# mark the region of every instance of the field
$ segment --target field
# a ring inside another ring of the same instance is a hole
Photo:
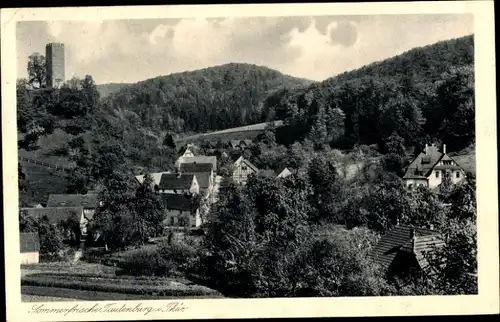
[[[223,296],[216,291],[181,278],[120,276],[115,276],[116,268],[97,264],[84,263],[72,264],[60,262],[58,263],[45,263],[22,266],[21,290],[23,301],[52,301],[77,299],[82,300],[117,300],[152,299],[185,298],[218,298]]]
[[[263,133],[268,123],[264,122],[265,123],[261,123],[240,127],[227,129],[223,130],[200,134],[193,135],[182,137],[176,140],[176,144],[181,145],[190,142],[194,142],[202,140],[209,140],[213,141],[222,140],[235,140],[252,139]],[[275,121],[275,126],[279,127],[283,125],[283,121]]]

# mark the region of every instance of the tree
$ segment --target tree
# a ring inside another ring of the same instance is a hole
[[[383,161],[384,167],[386,171],[395,173],[401,175],[407,162],[407,158],[406,151],[404,144],[404,139],[394,132],[389,137],[384,140],[384,147],[386,151]]]
[[[134,213],[136,217],[134,220],[137,227],[140,241],[142,244],[146,241],[148,237],[160,235],[161,229],[161,224],[164,218],[164,211],[162,203],[159,196],[155,191],[153,177],[149,174],[145,174],[144,180],[136,190],[135,195],[135,202],[134,200],[135,209]]]
[[[336,214],[336,205],[337,201],[336,197],[340,189],[339,179],[336,168],[332,162],[322,155],[318,155],[309,163],[308,172],[309,179],[314,192],[313,203],[319,212],[314,220],[336,221],[339,218],[335,218]]]
[[[46,64],[45,57],[38,53],[32,53],[28,58],[28,64],[27,69],[29,78],[28,82],[32,87],[39,88],[43,88],[46,84]]]
[[[322,148],[325,143],[327,142],[328,136],[327,122],[327,118],[324,107],[321,104],[318,111],[316,115],[316,120],[310,132],[310,140],[315,143],[316,148]]]
[[[163,145],[171,148],[172,149],[176,150],[176,147],[172,134],[168,133],[167,135],[166,133],[163,143]]]
[[[46,216],[38,220],[38,229],[40,241],[40,253],[49,257],[50,258],[56,258],[60,256],[60,252],[63,248],[63,238],[61,230],[54,224],[50,223]]]
[[[442,75],[442,80],[436,89],[437,99],[437,104],[444,110],[444,119],[439,130],[441,138],[448,144],[450,151],[457,150],[466,147],[475,141],[475,110],[474,93],[475,89],[474,84],[474,69],[473,65],[463,66],[464,67],[453,68]]]

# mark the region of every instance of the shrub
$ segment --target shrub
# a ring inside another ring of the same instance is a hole
[[[154,248],[145,248],[139,249],[130,253],[119,263],[119,267],[123,269],[122,273],[136,275],[159,276],[171,275],[176,268],[175,262],[171,259],[162,256],[156,247]]]

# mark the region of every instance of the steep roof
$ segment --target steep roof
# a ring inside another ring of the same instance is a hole
[[[259,169],[248,160],[244,158],[242,157],[244,156],[240,156],[234,163],[234,165],[238,165],[243,162],[244,163],[254,171],[257,172],[259,172]]]
[[[182,173],[186,175],[189,174],[191,174],[195,176],[199,185],[200,189],[208,189],[210,186],[210,179],[211,173],[209,172],[191,172],[187,173]]]
[[[426,179],[430,173],[434,169],[436,169],[445,170],[443,169],[458,170],[462,168],[457,165],[436,166],[437,163],[442,160],[451,160],[456,163],[453,159],[446,154],[440,151],[438,147],[434,145],[430,145],[425,148],[410,164],[407,168],[405,174],[402,178],[409,179]]]
[[[204,156],[184,157],[182,156],[178,158],[177,162],[180,166],[180,164],[191,163],[197,163],[202,164],[207,163],[211,163],[213,166],[214,172],[217,168],[217,157],[215,156]]]
[[[181,172],[186,173],[196,173],[205,172],[210,173],[213,169],[213,164],[211,163],[199,163],[193,162],[195,163],[181,163],[180,168]]]
[[[164,173],[161,177],[160,184],[159,182],[158,188],[162,190],[167,189],[189,189],[191,186],[195,175],[191,174],[182,174],[168,173]]]
[[[440,234],[438,231],[422,228],[415,228],[408,226],[400,225],[392,228],[389,232],[385,234],[374,248],[370,254],[370,257],[377,261],[383,268],[387,269],[392,263],[399,251],[404,251],[414,253],[417,257],[421,256],[424,251],[428,251],[432,249],[431,245],[436,245],[441,243]],[[414,229],[415,235],[415,252],[413,249],[411,234],[412,229]],[[422,266],[424,263],[419,262]]]
[[[285,167],[278,175],[278,177],[283,178],[288,176],[292,174],[292,173],[289,169]]]
[[[92,193],[85,194],[53,194],[49,195],[48,201],[47,203],[47,207],[78,207],[91,208],[95,208],[97,205],[98,199],[97,201],[98,194]]]
[[[167,210],[168,209],[185,211],[189,211],[193,210],[192,198],[186,195],[182,194],[161,194],[161,199],[163,202]]]
[[[162,172],[152,173],[150,174],[156,186],[160,184],[161,176],[166,173],[172,173],[169,171],[165,171],[167,172]],[[142,184],[144,180],[145,175],[138,175],[134,178],[136,178],[138,182]]]
[[[25,233],[20,233],[20,251],[21,253],[34,252],[39,252],[40,249],[40,245],[38,233],[34,232],[29,232]]]
[[[82,217],[83,213],[83,207],[48,207],[44,208],[21,208],[20,211],[24,211],[30,216],[36,219],[42,219],[46,216],[50,223],[57,224],[62,221],[64,221],[72,217],[78,221],[80,221]]]

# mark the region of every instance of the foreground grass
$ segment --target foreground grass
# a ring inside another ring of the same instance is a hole
[[[45,302],[68,301],[76,301],[80,300],[89,301],[110,301],[133,300],[151,300],[172,299],[176,299],[179,297],[171,296],[161,296],[129,294],[108,292],[103,292],[62,288],[51,287],[29,286],[23,285],[21,288],[22,298],[22,302]],[[185,299],[222,298],[222,296],[213,295],[211,296],[200,296],[182,297]]]
[[[80,274],[97,274],[105,276],[114,276],[117,269],[114,267],[106,266],[101,264],[81,262],[81,261],[76,263],[62,262],[51,262],[34,264],[26,265],[21,265],[21,270],[30,270],[41,271],[49,273],[57,273]]]

